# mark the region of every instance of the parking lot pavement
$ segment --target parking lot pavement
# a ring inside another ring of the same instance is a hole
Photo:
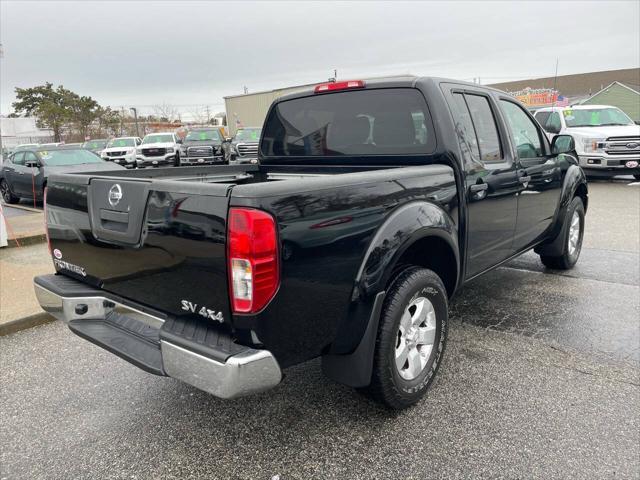
[[[50,259],[46,243],[35,244],[18,248],[4,248],[0,250],[0,332],[3,325],[21,318],[33,316],[42,312],[33,289],[33,277],[42,274],[54,273],[54,268]]]
[[[592,185],[583,255],[577,268],[562,274],[544,269],[534,254],[528,254],[468,284],[452,302],[449,343],[439,374],[427,397],[418,406],[400,413],[390,414],[351,389],[332,383],[321,375],[318,360],[290,368],[283,383],[268,393],[225,402],[174,380],[151,376],[77,337],[58,322],[0,338],[0,466],[1,478],[273,478],[440,478],[637,478],[640,470],[640,396],[638,246],[640,188],[599,182]]]

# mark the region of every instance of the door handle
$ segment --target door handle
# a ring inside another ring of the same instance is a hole
[[[469,190],[471,194],[477,193],[488,190],[488,184],[484,183],[480,183],[478,184],[474,184],[469,187]]]
[[[527,175],[528,176],[520,176],[519,178],[519,182],[523,184],[527,183],[531,181],[532,177]]]
[[[488,184],[483,182],[484,183],[480,183],[474,184],[469,186],[470,198],[471,201],[478,201],[483,199],[487,196],[488,188]]]

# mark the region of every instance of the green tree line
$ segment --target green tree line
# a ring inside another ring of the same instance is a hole
[[[97,124],[97,134],[116,134],[122,127],[122,119],[119,112],[108,107],[102,107],[91,96],[82,96],[60,85],[54,88],[52,83],[47,82],[43,85],[27,88],[16,88],[16,101],[11,104],[14,110],[13,116],[36,116],[38,127],[51,129],[56,142],[61,141],[63,133],[69,132],[77,140],[82,140],[90,133],[90,128]]]

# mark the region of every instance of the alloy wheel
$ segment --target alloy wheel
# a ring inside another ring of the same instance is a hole
[[[581,230],[580,217],[578,212],[574,211],[572,216],[570,225],[569,229],[568,242],[568,247],[569,255],[573,257],[579,248]]]
[[[417,297],[405,308],[400,322],[395,349],[395,362],[398,373],[404,380],[412,380],[418,377],[426,366],[434,346],[436,334],[436,315],[432,303],[426,297]]]

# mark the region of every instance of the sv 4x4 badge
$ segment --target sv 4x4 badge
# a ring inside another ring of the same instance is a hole
[[[224,319],[222,312],[216,312],[215,310],[209,309],[203,306],[198,310],[198,304],[196,304],[186,300],[181,300],[181,309],[188,312],[196,313],[205,318],[209,319],[223,323]]]

